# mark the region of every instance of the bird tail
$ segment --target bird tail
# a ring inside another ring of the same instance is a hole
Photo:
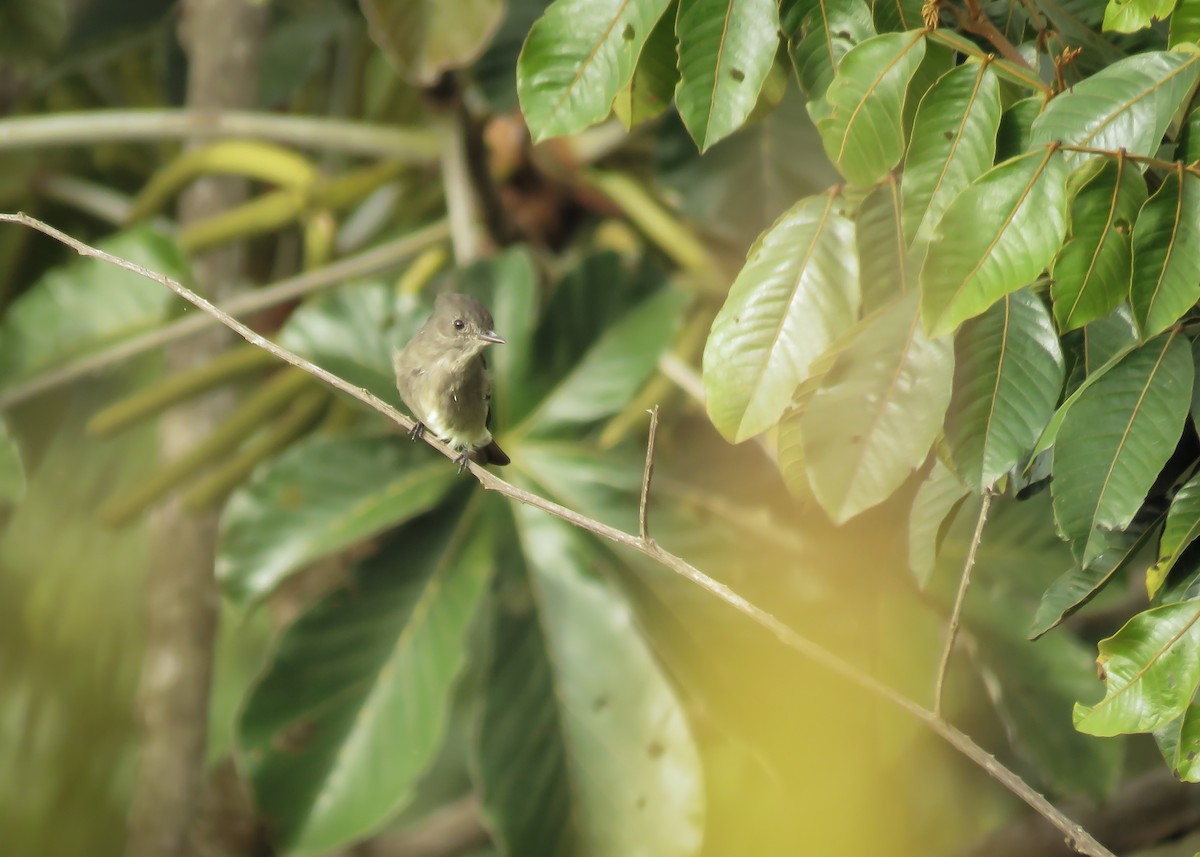
[[[493,464],[499,466],[509,465],[511,461],[507,454],[502,450],[495,440],[491,440],[488,445],[478,450],[479,455],[483,460],[483,464]]]

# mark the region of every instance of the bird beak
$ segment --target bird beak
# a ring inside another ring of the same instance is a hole
[[[505,344],[505,340],[501,338],[493,331],[487,331],[476,334],[476,337],[480,340],[492,344]]]

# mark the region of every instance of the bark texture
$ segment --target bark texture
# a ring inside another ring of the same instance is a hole
[[[195,853],[192,841],[204,801],[208,712],[218,597],[213,575],[216,514],[190,515],[173,496],[154,512],[150,571],[146,586],[146,647],[138,699],[142,733],[134,798],[130,813],[127,849],[128,857],[167,857]],[[189,59],[187,103],[193,109],[245,109],[254,106],[260,44],[265,23],[265,5],[244,0],[187,0],[181,8],[180,38]],[[228,401],[210,397],[170,411],[161,424],[161,453],[165,461],[174,458],[207,435],[227,411]],[[226,178],[206,178],[198,181],[180,197],[179,218],[182,225],[206,218],[246,199],[245,182]],[[192,260],[196,287],[211,299],[228,298],[241,276],[242,252],[230,245]],[[217,331],[170,348],[167,371],[177,372],[212,359],[228,342],[227,332]]]

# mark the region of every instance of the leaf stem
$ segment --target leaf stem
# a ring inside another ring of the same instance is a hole
[[[900,708],[977,765],[1061,831],[1079,852],[1094,857],[1116,857],[1108,849],[967,735],[935,713],[807,637],[678,556],[662,549],[659,545],[590,518],[557,503],[506,482],[472,461],[467,466],[484,488],[543,511],[595,535],[637,551],[704,590],[772,634],[781,643],[848,682]],[[406,429],[411,429],[414,421],[362,387],[358,387],[272,342],[172,278],[90,246],[45,223],[22,213],[0,213],[0,222],[14,223],[37,230],[69,247],[85,257],[97,258],[162,284],[251,343],[357,399]],[[453,461],[459,453],[426,433],[425,442]]]

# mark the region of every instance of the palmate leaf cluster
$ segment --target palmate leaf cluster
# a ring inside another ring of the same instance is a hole
[[[839,0],[723,3],[721,28],[697,25],[704,2],[620,3],[620,12],[583,21],[553,53],[544,44],[580,2],[558,0],[534,27],[518,73],[522,103],[535,138],[578,130],[614,111],[630,125],[671,100],[700,149],[735,131],[770,94],[766,82],[773,63],[786,62],[799,80],[826,154],[844,180],[826,192],[797,200],[755,242],[712,328],[703,357],[709,417],[725,437],[737,443],[767,432],[777,439],[781,470],[794,491],[817,502],[836,523],[851,520],[920,480],[912,512],[910,555],[920,580],[928,578],[942,521],[973,494],[1027,492],[1049,478],[1055,531],[1070,544],[1076,566],[1045,593],[1032,631],[1043,634],[1092,597],[1140,552],[1158,551],[1145,580],[1153,605],[1099,647],[1107,696],[1075,710],[1076,728],[1094,735],[1152,731],[1178,775],[1200,779],[1193,698],[1200,683],[1200,605],[1195,584],[1200,568],[1188,547],[1200,531],[1195,479],[1193,318],[1200,293],[1200,193],[1193,103],[1200,75],[1195,2],[1093,4],[1090,13],[1053,4],[996,4],[992,41],[963,39],[948,9],[939,22],[920,19],[922,4]],[[1076,56],[1041,57],[1042,73],[1029,66],[1042,45],[1079,48]]]

